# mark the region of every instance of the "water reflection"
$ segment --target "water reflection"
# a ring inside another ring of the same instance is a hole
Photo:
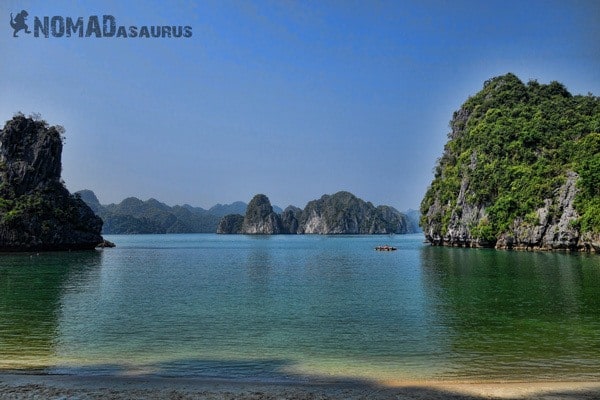
[[[524,253],[423,247],[419,238],[399,240],[399,251],[382,253],[372,250],[381,238],[278,237],[262,238],[166,235],[159,237],[132,237],[130,242],[104,253],[69,253],[45,254],[32,260],[22,255],[2,257],[0,272],[0,362],[7,369],[7,360],[18,366],[48,364],[56,368],[104,368],[111,365],[123,370],[167,365],[172,374],[204,373],[204,361],[249,361],[240,368],[268,360],[281,360],[295,372],[360,376],[378,379],[420,378],[505,379],[523,376],[572,379],[598,378],[600,367],[600,258],[550,253]]]
[[[557,369],[578,377],[597,373],[600,367],[600,285],[600,261],[596,258],[555,253],[532,253],[426,247],[421,252],[424,283],[429,296],[435,304],[436,313],[442,324],[449,328],[452,347],[453,374],[461,377],[504,378],[528,375],[551,379]]]
[[[260,247],[259,248],[255,248],[249,251],[247,258],[246,264],[245,264],[250,282],[258,289],[262,292],[266,291],[271,273],[271,257],[269,249]]]
[[[89,278],[89,274],[97,273],[102,259],[101,252],[88,251],[84,252],[25,254],[6,254],[1,256],[0,275],[0,368],[30,366],[43,366],[47,358],[53,355],[55,341],[58,329],[58,322],[61,309],[61,298],[66,291],[82,287],[82,283]]]

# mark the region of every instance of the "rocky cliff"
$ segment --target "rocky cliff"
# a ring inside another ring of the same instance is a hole
[[[512,73],[486,81],[481,91],[466,101],[453,117],[448,141],[435,169],[435,177],[421,204],[421,223],[427,240],[432,244],[469,247],[492,247],[504,249],[551,249],[600,251],[600,98],[593,96],[573,96],[557,81],[544,86],[534,81],[524,84]]]
[[[398,234],[418,232],[418,230],[413,228],[409,219],[408,215],[402,213],[397,210],[393,207],[383,205],[385,206],[378,206],[375,213],[380,215],[382,220],[384,221],[384,227],[385,233],[400,233]]]
[[[239,234],[242,232],[242,228],[244,220],[244,216],[237,214],[228,214],[223,217],[220,221],[216,233],[219,234]]]
[[[77,196],[72,196],[61,182],[62,127],[49,126],[45,121],[26,117],[18,113],[12,120],[8,121],[0,132],[0,251],[74,250],[79,249],[92,249],[104,240],[101,236],[102,220]]]
[[[331,195],[324,195],[320,199],[309,202],[301,213],[298,223],[298,233],[315,234],[373,234],[408,233],[408,222],[405,216],[393,208],[388,206],[375,207],[370,203],[358,198],[349,192],[342,191]]]
[[[279,234],[284,233],[280,216],[274,212],[268,197],[262,194],[258,194],[249,202],[242,225],[241,233],[246,234]]]
[[[289,205],[283,212],[281,216],[283,228],[286,233],[297,233],[299,226],[299,220],[301,219],[302,211],[300,208]]]
[[[263,195],[256,195],[249,205],[241,227],[239,226],[241,215],[228,215],[221,220],[217,233],[274,234],[372,234],[411,233],[410,224],[407,217],[392,207],[386,206],[375,207],[371,203],[363,201],[350,193],[341,191],[332,195],[324,195],[320,199],[309,202],[304,210],[290,205],[282,212],[281,216],[274,212],[267,197]]]

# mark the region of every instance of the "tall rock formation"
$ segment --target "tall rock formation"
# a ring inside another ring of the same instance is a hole
[[[249,205],[241,227],[239,226],[241,215],[230,214],[221,219],[217,233],[272,234],[324,234],[328,235],[343,234],[370,234],[413,233],[408,219],[406,215],[389,206],[375,206],[358,198],[349,192],[342,191],[331,195],[324,195],[320,199],[311,201],[307,204],[304,210],[290,205],[279,215],[273,211],[268,198],[263,195],[256,195],[252,200]]]
[[[435,177],[421,204],[421,222],[427,241],[436,245],[530,249],[600,251],[600,98],[591,95],[574,97],[557,81],[544,86],[534,81],[524,84],[512,73],[486,81],[481,91],[466,101],[453,117],[448,141],[435,169]]]
[[[351,193],[342,191],[331,195],[325,195],[308,203],[300,216],[298,233],[315,234],[375,234],[408,233],[406,217],[393,208],[386,206],[375,207],[370,203],[358,198]]]
[[[248,234],[279,234],[284,233],[280,216],[274,212],[268,197],[262,194],[258,194],[249,202],[242,225],[241,233]]]
[[[0,132],[0,251],[74,250],[79,249],[92,249],[104,240],[101,236],[102,220],[77,196],[72,196],[64,186],[60,179],[61,167],[62,140],[61,135],[62,128],[48,125],[45,121],[35,120],[18,114],[8,122]]]

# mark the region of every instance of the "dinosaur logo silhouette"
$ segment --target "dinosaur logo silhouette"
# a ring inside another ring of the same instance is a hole
[[[21,12],[16,14],[17,15],[13,18],[13,13],[10,14],[11,18],[10,23],[11,27],[14,29],[13,36],[14,37],[18,37],[16,33],[23,29],[25,33],[31,33],[28,28],[28,26],[25,22],[28,16],[29,15],[27,11],[23,10]]]

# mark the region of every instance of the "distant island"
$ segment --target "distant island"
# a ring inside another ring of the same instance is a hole
[[[292,206],[287,207],[281,214],[274,211],[267,196],[263,194],[256,195],[249,203],[245,215],[237,214],[226,215],[220,221],[217,232],[221,234],[370,234],[401,234],[418,232],[413,221],[408,216],[389,206],[375,206],[346,191],[342,191],[331,195],[324,195],[320,199],[311,201],[302,209]],[[410,216],[415,217],[414,213]]]
[[[18,112],[0,131],[0,251],[29,251],[94,249],[99,244],[107,244],[101,236],[102,220],[79,198],[70,194],[61,180],[63,134],[64,130],[61,126],[51,126],[37,116],[26,117]]]
[[[573,96],[561,83],[539,84],[536,80],[525,84],[511,73],[487,81],[480,92],[469,98],[453,116],[448,141],[435,169],[435,176],[421,204],[421,222],[427,241],[436,245],[472,247],[493,247],[501,249],[555,249],[600,252],[600,98],[591,94]]]
[[[413,210],[402,213],[389,206],[374,207],[371,203],[365,202],[348,192],[340,192],[331,196],[325,195],[320,199],[308,203],[306,209],[318,214],[323,210],[323,216],[313,217],[310,223],[304,220],[302,210],[294,206],[289,206],[284,210],[271,204],[265,195],[257,195],[249,204],[239,201],[229,204],[218,204],[208,209],[186,205],[170,206],[155,199],[151,199],[144,201],[134,197],[127,198],[117,204],[102,205],[93,191],[89,190],[74,192],[104,221],[103,234],[189,233],[263,233],[267,234],[282,233],[324,233],[329,234],[352,233],[368,234],[373,233],[405,233],[420,232],[418,225],[419,215],[417,211]],[[320,218],[328,223],[320,227],[310,227]],[[338,215],[333,216],[332,207],[337,207]],[[246,227],[242,229],[245,216],[247,218]],[[331,222],[337,217],[336,223]],[[373,224],[367,227],[368,222]]]
[[[101,205],[94,192],[89,190],[74,192],[104,221],[103,234],[138,234],[191,233],[214,233],[221,217],[220,213],[225,213],[231,210],[236,210],[245,209],[246,205],[236,204],[229,206],[219,205],[216,213],[201,208],[188,205],[171,207],[155,199],[144,201],[134,197],[127,198],[117,204]]]
[[[117,204],[102,205],[93,191],[87,189],[75,192],[76,196],[80,197],[104,222],[102,234],[154,234],[177,233],[215,233],[222,217],[228,214],[246,213],[247,204],[239,201],[229,204],[217,204],[208,209],[191,206],[187,204],[171,206],[152,198],[144,201],[134,197],[127,198]],[[276,211],[283,212],[279,207],[273,207]]]

